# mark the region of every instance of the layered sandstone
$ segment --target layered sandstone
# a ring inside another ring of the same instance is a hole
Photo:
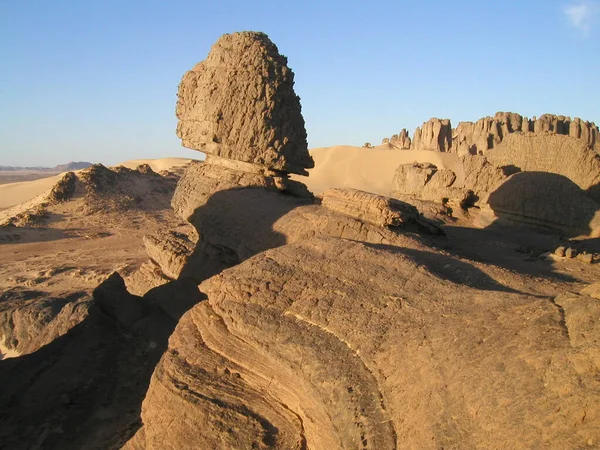
[[[403,448],[519,448],[523,447],[583,448],[600,440],[597,422],[600,412],[597,386],[599,327],[587,317],[600,318],[600,304],[586,295],[567,294],[552,301],[502,288],[487,279],[472,287],[476,269],[458,271],[458,262],[451,257],[437,263],[423,251],[398,248],[379,249],[357,242],[330,238],[310,240],[268,251],[202,283],[201,290],[209,297],[182,318],[153,376],[142,410],[143,427],[126,448],[157,449],[201,445],[207,448],[320,449],[343,448],[386,449]]]

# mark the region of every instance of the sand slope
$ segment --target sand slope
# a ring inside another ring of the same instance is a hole
[[[0,185],[0,209],[8,208],[28,201],[44,193],[49,190],[60,180],[63,175],[61,174],[49,177],[31,181],[3,184],[5,185]]]
[[[49,191],[61,178],[64,174],[59,174],[53,176],[32,181],[19,182],[0,185],[0,210],[6,209],[22,203],[27,202]],[[154,171],[160,171],[187,164],[191,160],[184,158],[163,158],[159,159],[143,159],[126,161],[118,165],[134,169],[141,164],[149,164]]]
[[[350,187],[387,196],[391,190],[392,182],[396,168],[401,164],[416,162],[429,162],[440,168],[447,168],[458,158],[455,154],[416,150],[389,150],[386,145],[382,145],[370,149],[350,146],[337,146],[312,149],[310,152],[315,162],[315,168],[309,171],[309,177],[291,176],[295,180],[305,183],[313,193],[318,194],[329,187]]]

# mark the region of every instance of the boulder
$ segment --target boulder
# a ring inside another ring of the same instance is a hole
[[[406,199],[406,195],[415,199],[444,204],[448,203],[455,208],[465,208],[471,204],[472,191],[463,186],[459,187],[454,187],[456,176],[452,171],[446,169],[438,170],[436,166],[428,163],[413,163],[400,165],[396,171],[393,182],[393,189],[390,196],[397,199],[411,203],[411,201]]]
[[[313,167],[314,163],[308,152],[304,122],[301,112],[300,100],[293,90],[294,76],[286,61],[265,33],[251,32],[240,32],[221,36],[212,47],[206,59],[198,64],[184,75],[179,86],[176,114],[178,119],[177,134],[184,146],[221,157],[260,165],[271,169],[306,175],[306,170]]]
[[[396,170],[393,181],[393,191],[395,191],[407,195],[419,196],[428,182],[437,170],[435,165],[428,163],[415,163],[401,164]]]
[[[361,221],[382,227],[391,227],[406,226],[412,224],[432,234],[442,234],[441,229],[435,224],[424,217],[413,205],[391,198],[349,188],[334,188],[326,190],[323,194],[322,205],[332,210],[355,218]]]
[[[477,198],[477,203],[485,203],[489,194],[495,190],[507,177],[505,170],[490,163],[485,156],[479,156],[468,155],[460,157],[451,167],[450,171],[455,175],[455,179],[451,185],[453,188],[464,189],[472,191]]]
[[[168,277],[172,279],[178,279],[190,259],[195,247],[195,243],[185,234],[168,230],[164,230],[153,234],[145,235],[143,239],[147,254],[151,259],[159,265],[163,273]]]

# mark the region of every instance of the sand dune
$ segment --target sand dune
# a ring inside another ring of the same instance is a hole
[[[62,174],[31,181],[3,184],[5,185],[0,185],[0,209],[5,209],[28,201],[51,189],[61,178]]]
[[[167,170],[173,167],[183,166],[192,160],[187,158],[169,157],[171,158],[151,159],[139,159],[126,161],[117,165],[124,166],[133,169],[142,164],[149,164],[153,171],[157,171]]]
[[[293,176],[292,178],[306,184],[313,193],[318,194],[329,187],[351,187],[387,196],[391,190],[395,170],[401,164],[416,162],[429,162],[440,168],[447,168],[458,158],[455,154],[416,150],[389,150],[386,145],[382,145],[370,149],[350,146],[337,146],[312,149],[310,152],[315,162],[315,168],[309,171],[309,177]]]
[[[54,185],[64,174],[59,174],[53,176],[32,181],[19,182],[0,185],[0,211],[26,202],[31,203],[32,207],[37,197],[42,195],[51,189]],[[149,164],[154,171],[166,170],[172,167],[180,166],[184,165],[190,161],[190,159],[182,158],[162,158],[160,159],[143,159],[126,161],[117,165],[121,165],[130,168],[135,168],[141,164]],[[30,202],[33,198],[34,201]]]

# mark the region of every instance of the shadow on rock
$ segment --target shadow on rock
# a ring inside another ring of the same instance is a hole
[[[551,261],[543,257],[546,253],[554,251],[558,246],[564,245],[564,241],[556,233],[532,231],[531,228],[515,225],[502,225],[494,224],[486,229],[452,226],[445,229],[450,243],[445,247],[456,256],[494,266],[527,276],[541,277],[553,280],[571,282],[576,281],[574,277],[556,272]]]
[[[600,232],[600,205],[568,178],[561,175],[544,172],[520,172],[510,177],[489,196],[488,203],[502,224],[507,222],[503,219],[561,232],[566,237],[571,237],[579,235],[595,235]],[[493,222],[492,227],[499,225]]]
[[[270,191],[263,188],[247,187],[230,189],[213,193],[205,204],[196,209],[188,220],[196,229],[200,237],[192,258],[188,264],[182,271],[180,278],[190,278],[198,283],[263,251],[286,244],[286,237],[273,229],[273,223],[297,207],[314,203],[311,199],[301,198]]]
[[[92,305],[88,317],[66,333],[35,352],[16,358],[0,361],[0,447],[13,450],[37,448],[52,449],[105,449],[120,448],[135,432],[140,425],[140,410],[153,370],[166,346],[166,341],[153,344],[148,340],[128,332],[104,314],[97,305]]]
[[[472,265],[443,254],[389,245],[377,244],[365,244],[366,246],[406,256],[419,265],[425,266],[427,271],[440,278],[454,283],[485,291],[498,291],[516,293],[520,292],[499,283],[488,275]]]

